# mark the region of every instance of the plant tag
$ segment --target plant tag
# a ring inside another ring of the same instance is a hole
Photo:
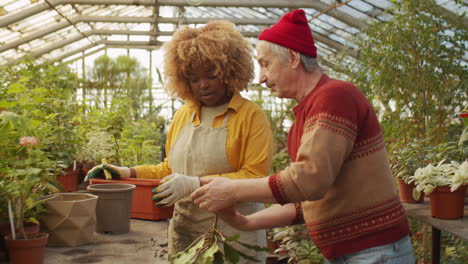
[[[12,236],[12,239],[15,240],[16,238],[15,227],[13,213],[12,211],[11,200],[8,200],[8,211],[10,223],[11,232]]]

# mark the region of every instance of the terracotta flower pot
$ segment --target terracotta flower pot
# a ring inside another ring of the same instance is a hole
[[[0,223],[0,263],[2,263],[2,261],[8,261],[8,253],[5,242],[4,238],[5,236],[10,234],[11,233],[10,224],[9,222],[4,222]],[[25,232],[29,235],[39,233],[40,229],[40,225],[38,224],[30,223],[26,223],[24,227],[25,227]],[[16,230],[17,235],[18,234],[18,230]]]
[[[420,203],[424,201],[424,197],[425,197],[424,193],[421,193],[420,198],[416,201],[413,196],[413,191],[416,187],[417,186],[413,183],[408,184],[404,182],[405,181],[401,179],[397,179],[397,180],[399,191],[400,200],[405,203]]]
[[[91,184],[125,183],[132,184],[136,186],[133,193],[131,217],[134,218],[152,220],[160,220],[164,219],[171,218],[173,214],[174,206],[166,207],[160,207],[154,206],[154,202],[152,199],[153,194],[152,189],[160,185],[160,180],[156,179],[146,179],[126,178],[122,178],[117,180],[95,179],[90,180]]]
[[[78,190],[79,175],[80,171],[77,169],[78,170],[73,170],[70,168],[66,169],[65,170],[66,174],[57,176],[57,180],[62,186],[66,192],[73,192]]]
[[[430,199],[431,213],[433,217],[441,219],[456,219],[464,217],[464,198],[466,189],[468,185],[463,185],[453,192],[450,192],[450,186],[439,186],[435,188],[433,192],[429,194]]]
[[[12,240],[11,234],[6,236],[5,237],[6,244],[8,249],[9,259],[10,257],[10,263],[19,264],[42,264],[44,259],[45,253],[45,249],[47,242],[48,238],[48,234],[44,233],[36,233],[32,238],[28,239],[20,239]]]

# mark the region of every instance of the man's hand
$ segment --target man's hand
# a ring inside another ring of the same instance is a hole
[[[88,172],[84,180],[84,182],[86,182],[90,179],[97,178],[107,178],[104,173],[106,172],[110,173],[112,179],[117,178],[125,178],[130,177],[130,168],[126,167],[119,167],[114,165],[108,164],[102,164],[94,167]]]
[[[214,212],[228,207],[232,205],[237,202],[233,181],[227,178],[221,177],[214,177],[212,178],[202,178],[201,181],[203,186],[194,192],[192,194],[192,198],[195,204],[196,204],[201,208],[206,209],[209,211]]]
[[[162,184],[152,190],[154,194],[152,199],[158,202],[154,205],[159,206],[171,206],[184,197],[190,194],[198,188],[200,187],[200,181],[199,177],[193,176],[188,176],[176,173],[170,175],[163,178],[161,182]]]

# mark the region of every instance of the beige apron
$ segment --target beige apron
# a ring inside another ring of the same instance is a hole
[[[227,159],[225,145],[226,147],[227,130],[226,126],[232,110],[228,110],[221,128],[212,128],[212,120],[208,122],[203,121],[198,127],[192,123],[195,113],[193,113],[186,126],[184,126],[171,148],[169,155],[169,161],[173,173],[178,173],[193,176],[201,176],[234,172],[234,170]],[[183,250],[189,246],[195,239],[204,233],[212,226],[215,214],[209,212],[194,205],[190,195],[176,202],[173,216],[169,223],[168,240],[168,247],[169,255]],[[233,228],[221,220],[218,220],[218,230],[226,236],[230,236],[236,234],[240,234],[239,241],[250,244],[266,247],[266,235],[265,230],[254,231],[250,232],[243,232]],[[238,210],[244,214],[251,214],[264,208],[263,204],[242,202],[238,204]],[[263,263],[265,263],[265,253],[246,249],[234,243],[229,243],[247,254],[254,256]],[[247,261],[242,261],[238,263],[250,263]]]

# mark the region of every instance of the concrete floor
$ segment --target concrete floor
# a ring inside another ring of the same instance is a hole
[[[159,264],[167,264],[167,232],[168,220],[154,221],[132,219],[131,222],[130,232],[126,234],[116,235],[95,233],[95,239],[94,243],[77,247],[47,247],[44,264],[64,264],[87,263],[110,264],[144,263]]]
[[[74,264],[85,263],[108,264],[129,264],[133,263],[152,264],[168,264],[167,257],[167,230],[169,219],[158,221],[131,219],[130,225],[130,232],[126,234],[115,235],[109,234],[94,233],[94,242],[90,244],[74,247],[46,247],[46,253],[43,264]],[[268,254],[266,263],[286,264],[286,261],[277,261],[275,256]],[[8,264],[1,255],[0,257],[0,264]]]

